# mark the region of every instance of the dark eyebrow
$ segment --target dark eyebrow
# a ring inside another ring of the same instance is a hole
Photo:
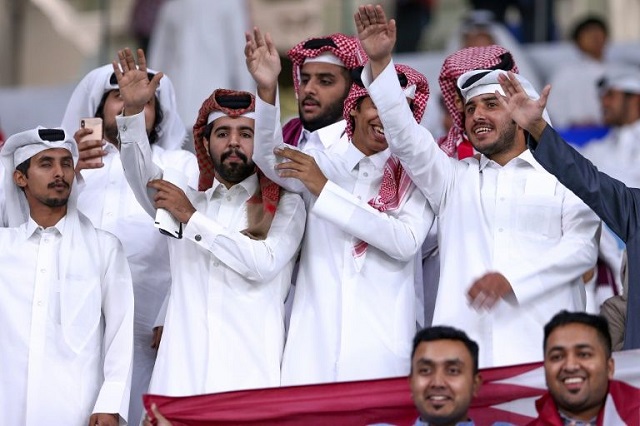
[[[481,99],[477,99],[477,97],[475,97],[467,101],[464,106],[466,107],[467,106],[471,104],[475,104],[479,102],[497,101],[497,97],[494,95],[492,95]]]
[[[455,365],[464,365],[464,362],[459,358],[449,358],[451,359],[446,359],[442,362],[443,364],[448,366]],[[419,365],[434,365],[436,364],[433,360],[425,358],[419,358],[416,363]]]
[[[300,74],[305,76],[309,76],[313,75],[319,77],[319,78],[328,77],[334,77],[338,75],[338,73],[324,72],[317,73],[307,72],[301,72]]]

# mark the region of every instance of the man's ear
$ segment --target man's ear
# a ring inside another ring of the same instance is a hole
[[[460,96],[456,93],[454,98],[455,102],[455,106],[459,113],[464,111],[464,104]]]
[[[209,140],[203,136],[202,139],[202,143],[204,146],[206,153],[210,156]]]
[[[613,357],[610,357],[607,361],[608,378],[611,379],[615,378],[614,377],[615,367],[615,362]]]
[[[473,386],[473,396],[476,397],[482,384],[482,377],[480,373],[478,373],[474,375]]]
[[[26,177],[21,171],[17,170],[15,170],[13,174],[13,179],[17,186],[18,186],[23,189],[27,186],[27,181]]]

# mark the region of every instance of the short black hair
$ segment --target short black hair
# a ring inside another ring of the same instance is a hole
[[[578,38],[581,32],[585,30],[588,27],[592,26],[596,26],[600,28],[604,33],[607,38],[609,34],[608,25],[604,20],[598,16],[594,15],[590,15],[582,19],[575,24],[571,33],[571,39],[577,43]]]
[[[15,169],[20,172],[27,177],[28,177],[28,170],[30,167],[30,162],[31,158],[28,158],[21,163],[17,165]]]
[[[422,329],[417,332],[413,340],[413,346],[411,356],[412,360],[420,343],[443,340],[452,340],[462,342],[468,350],[473,361],[473,373],[477,374],[479,370],[479,365],[478,361],[479,353],[479,346],[474,340],[470,339],[464,331],[448,326],[435,326]]]
[[[207,141],[209,141],[214,125],[214,121],[212,121],[206,125],[202,132],[202,137]]]
[[[611,357],[612,347],[612,342],[607,320],[603,316],[591,314],[584,312],[570,312],[566,310],[562,310],[552,317],[552,318],[544,327],[544,334],[543,349],[546,353],[547,342],[550,335],[556,328],[570,324],[582,324],[595,329],[605,347],[605,351],[608,357]]]

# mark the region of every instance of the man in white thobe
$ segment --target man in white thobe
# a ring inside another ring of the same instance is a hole
[[[0,290],[2,294],[0,301],[0,408],[4,424],[33,426],[45,424],[107,426],[127,423],[133,347],[133,296],[130,272],[121,244],[112,234],[94,228],[90,221],[77,210],[74,180],[74,164],[78,156],[76,144],[62,129],[37,128],[11,136],[2,151],[9,228],[0,228]]]
[[[344,113],[347,135],[351,141],[339,150],[313,149],[304,153],[290,148],[278,150],[278,155],[289,161],[280,163],[272,149],[283,144],[277,96],[277,78],[280,71],[280,60],[269,36],[263,37],[258,30],[249,38],[245,49],[248,67],[258,86],[256,113],[256,143],[253,159],[270,178],[286,188],[302,194],[308,209],[307,226],[302,248],[290,326],[282,364],[282,383],[287,385],[367,379],[398,376],[408,373],[412,337],[416,328],[416,309],[414,283],[416,255],[433,221],[433,213],[428,207],[424,196],[417,190],[395,158],[390,155],[377,112],[364,87],[353,84],[345,102]],[[405,86],[405,102],[414,106],[414,118],[419,121],[424,111],[428,97],[428,85],[425,77],[407,66],[398,66],[396,79],[401,78]]]
[[[460,161],[449,158],[438,147],[429,131],[414,122],[402,91],[397,84],[391,54],[395,39],[395,23],[387,20],[381,7],[361,6],[356,19],[359,36],[370,59],[363,73],[363,80],[377,106],[393,153],[397,155],[438,216],[441,257],[441,272],[433,323],[449,325],[465,330],[480,345],[480,367],[540,361],[543,356],[539,344],[542,327],[559,309],[585,310],[585,293],[581,275],[595,264],[597,253],[597,234],[600,222],[591,210],[538,164],[526,148],[524,131],[514,124],[494,94],[500,87],[496,78],[505,71],[478,70],[463,74],[457,82],[464,101],[465,130],[475,149],[483,154]],[[522,78],[530,97],[538,97],[534,89]]]
[[[124,175],[117,137],[116,115],[122,111],[123,104],[113,70],[113,65],[109,64],[90,71],[78,84],[69,100],[62,124],[69,133],[73,132],[81,155],[75,171],[80,171],[85,183],[78,197],[78,207],[97,227],[115,234],[122,243],[131,268],[135,299],[134,336],[134,366],[131,389],[130,418],[131,423],[138,423],[142,415],[142,395],[147,391],[157,352],[157,346],[164,315],[161,308],[171,284],[167,239],[150,222],[147,214],[137,201]],[[174,90],[170,78],[164,77],[159,85],[154,98],[145,106],[146,127],[149,137],[153,161],[161,167],[169,165],[187,175],[193,188],[197,183],[198,168],[195,155],[181,148],[186,138],[186,129],[178,114]],[[90,130],[79,127],[82,119],[95,116],[103,118],[103,140],[90,140]]]
[[[254,98],[250,93],[217,89],[203,104],[193,130],[200,170],[199,191],[183,190],[162,179],[164,171],[153,162],[144,127],[143,107],[152,95],[160,77],[158,73],[150,82],[145,76],[144,57],[139,51],[140,70],[136,69],[132,53],[127,49],[119,53],[123,74],[117,71],[126,115],[117,117],[125,173],[137,198],[151,216],[156,216],[156,208],[166,210],[183,225],[181,238],[170,238],[169,247],[173,280],[163,337],[150,385],[149,392],[176,396],[275,386],[280,386],[280,365],[284,340],[284,299],[290,285],[292,269],[304,229],[305,214],[304,203],[298,195],[285,192],[259,174],[250,158],[253,148],[253,120]]]

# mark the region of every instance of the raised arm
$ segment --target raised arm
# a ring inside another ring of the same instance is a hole
[[[358,7],[357,11],[354,15],[354,19],[359,39],[363,48],[368,55],[372,73],[372,78],[375,79],[391,61],[391,54],[396,41],[396,24],[394,19],[388,20],[387,19],[383,9],[380,5],[364,5]]]

